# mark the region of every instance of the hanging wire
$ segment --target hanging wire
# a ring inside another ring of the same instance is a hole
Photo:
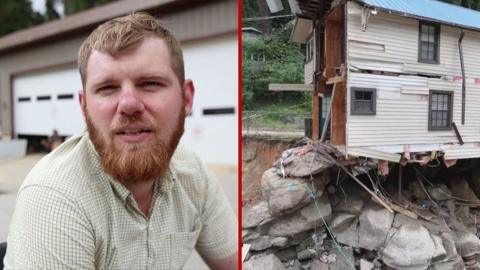
[[[332,237],[332,240],[335,246],[339,253],[343,256],[345,260],[348,264],[353,270],[357,270],[356,269],[354,264],[350,259],[344,252],[342,248],[338,243],[335,238],[334,234],[324,218],[324,216],[318,204],[317,199],[316,192],[314,192],[315,188],[312,181],[311,186],[312,184],[312,188],[310,191],[311,197],[319,214],[324,226]]]

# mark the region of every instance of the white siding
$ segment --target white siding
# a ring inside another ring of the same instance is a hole
[[[382,13],[370,16],[366,32],[361,31],[360,5],[348,1],[347,37],[348,41],[348,62],[349,66],[347,100],[347,147],[362,147],[388,145],[454,143],[458,142],[453,130],[443,131],[428,131],[428,110],[429,90],[443,90],[454,91],[453,122],[456,123],[465,142],[480,142],[480,50],[480,33],[466,30],[463,42],[466,76],[466,118],[465,125],[461,126],[461,103],[462,87],[458,45],[460,30],[442,25],[440,36],[440,64],[418,63],[418,20],[401,16]],[[377,88],[376,115],[350,115],[350,87]],[[411,74],[411,76],[390,76],[360,73],[355,73],[356,69],[379,70]],[[421,77],[414,75],[420,73],[440,76],[441,79]]]
[[[312,84],[313,82],[314,63],[314,60],[313,60],[306,63],[305,62],[304,69],[304,83],[307,84]]]
[[[316,41],[314,34],[311,32],[312,33],[308,34],[312,36],[306,40],[308,41],[311,37],[312,41],[312,50],[313,54],[312,59],[304,64],[304,84],[313,84],[313,77],[315,69],[316,53],[316,48],[315,39]]]

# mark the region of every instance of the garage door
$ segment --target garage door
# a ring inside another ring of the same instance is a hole
[[[62,136],[70,136],[79,131],[83,130],[85,126],[78,101],[78,91],[82,89],[80,77],[77,69],[71,68],[72,69],[51,70],[42,72],[38,72],[15,77],[13,81],[14,111],[14,127],[15,135],[50,135],[53,129],[57,129]]]

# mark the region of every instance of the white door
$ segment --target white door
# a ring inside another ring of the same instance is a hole
[[[13,81],[14,115],[14,127],[15,135],[42,135],[46,136],[51,135],[53,129],[57,129],[60,135],[65,136],[70,136],[79,131],[84,129],[84,123],[78,99],[78,93],[82,88],[79,72],[74,68],[69,69],[43,71],[15,77]]]

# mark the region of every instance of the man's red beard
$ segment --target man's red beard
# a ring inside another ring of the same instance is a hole
[[[122,117],[118,123],[109,128],[108,137],[104,138],[94,124],[89,115],[87,109],[86,118],[87,126],[90,138],[96,150],[100,157],[101,164],[105,172],[123,184],[133,184],[148,181],[163,176],[169,164],[171,158],[175,150],[184,131],[185,112],[180,110],[175,129],[169,138],[161,138],[158,125],[151,123],[146,123],[144,119],[140,116],[134,116]],[[116,135],[114,131],[129,125],[143,123],[150,129],[154,136],[153,143],[124,144],[120,145],[114,143],[113,138]]]

